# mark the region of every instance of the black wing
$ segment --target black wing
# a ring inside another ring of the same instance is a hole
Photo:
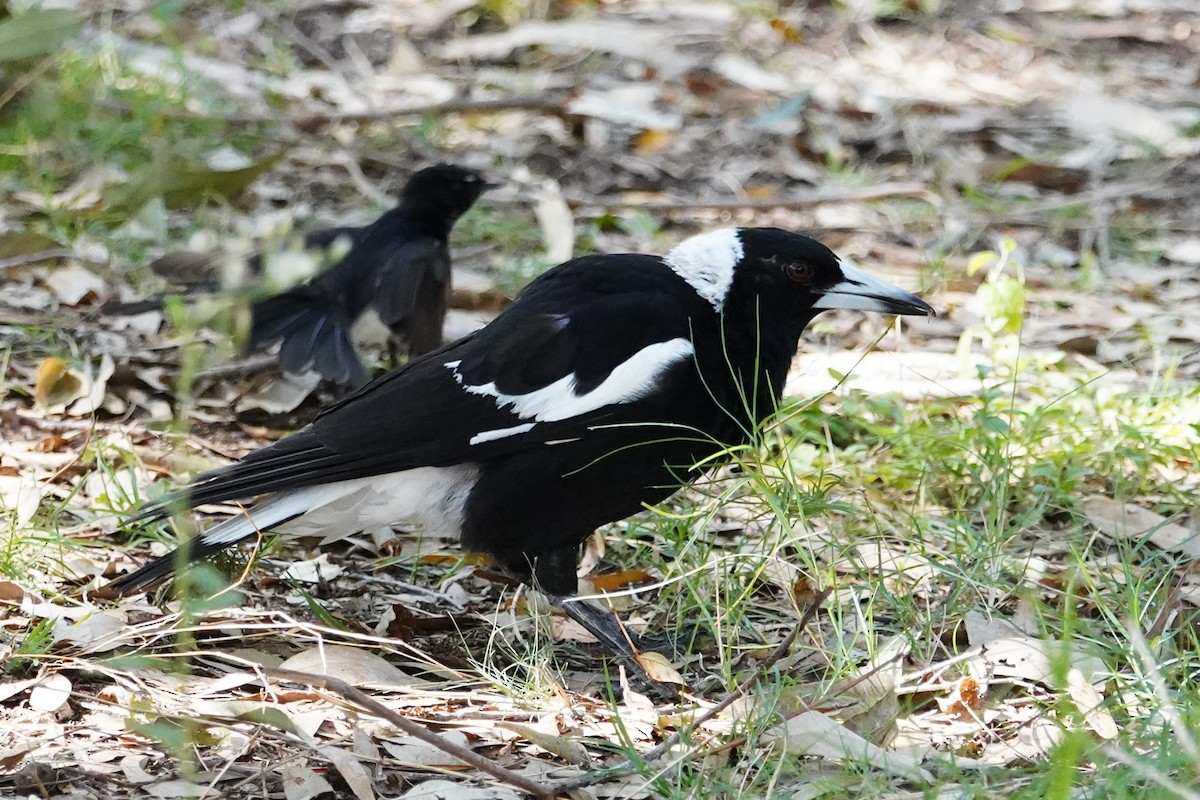
[[[587,400],[620,365],[627,380],[641,387],[642,395],[653,393],[669,369],[694,370],[689,352],[692,322],[706,305],[655,257],[626,255],[577,259],[546,273],[486,328],[373,381],[318,416],[311,425],[223,469],[201,476],[193,485],[145,512],[144,517],[169,513],[171,504],[199,505],[420,467],[487,461],[539,446],[548,441],[587,435],[591,427],[615,419],[629,407],[621,402],[588,405]],[[548,404],[561,394],[559,407],[579,412],[564,417],[552,410],[539,413],[505,398],[522,398],[541,389]],[[630,359],[647,348],[667,356],[645,362]]]
[[[444,288],[449,284],[451,266],[449,254],[446,246],[429,237],[417,237],[401,242],[391,250],[375,273],[372,302],[384,324],[392,327],[411,317],[422,298],[422,286],[430,282]]]

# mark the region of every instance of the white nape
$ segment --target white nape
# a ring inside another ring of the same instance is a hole
[[[688,339],[677,338],[647,346],[616,366],[600,385],[582,395],[576,393],[577,379],[573,372],[546,386],[524,394],[510,395],[502,393],[493,382],[477,385],[467,384],[458,370],[461,361],[446,362],[444,366],[452,370],[457,381],[468,393],[494,397],[499,408],[512,410],[519,418],[540,421],[561,421],[611,405],[632,402],[649,394],[656,388],[661,377],[670,367],[694,355],[694,347]]]
[[[736,228],[727,228],[715,230],[686,239],[671,250],[664,258],[664,263],[686,281],[702,297],[713,305],[718,311],[722,309],[732,283],[736,266],[744,256],[744,248]]]

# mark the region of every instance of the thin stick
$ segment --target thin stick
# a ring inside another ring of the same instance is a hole
[[[572,790],[593,785],[636,772],[644,765],[660,758],[686,737],[748,693],[778,661],[785,656],[800,633],[810,622],[833,590],[824,588],[814,599],[801,619],[788,635],[777,645],[758,667],[754,673],[718,703],[693,720],[659,745],[633,759],[628,759],[624,763],[611,768],[590,772],[579,777],[552,784],[547,788],[556,796]]]
[[[537,797],[549,798],[555,796],[555,791],[524,776],[505,768],[465,747],[449,742],[421,725],[406,718],[359,689],[338,678],[291,670],[261,667],[261,672],[268,677],[324,688],[337,694],[374,715],[390,723],[402,731],[500,781]]]
[[[926,185],[915,183],[895,183],[863,188],[820,191],[771,199],[733,199],[716,201],[687,200],[637,201],[627,201],[621,198],[567,198],[570,207],[599,208],[621,207],[653,211],[690,210],[787,209],[798,209],[827,204],[858,202],[866,202],[894,197],[913,197],[935,204],[939,201]]]

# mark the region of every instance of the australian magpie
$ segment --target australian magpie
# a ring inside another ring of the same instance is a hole
[[[279,363],[285,370],[297,373],[312,370],[339,384],[357,386],[366,382],[369,373],[355,351],[352,335],[353,324],[370,309],[393,333],[405,341],[410,358],[439,347],[451,286],[451,262],[447,242],[451,228],[490,185],[479,172],[449,164],[439,164],[416,172],[403,187],[399,204],[365,228],[332,228],[312,232],[305,237],[305,246],[325,248],[344,238],[350,248],[337,263],[308,282],[254,304],[248,350],[258,352],[280,341]]]
[[[112,584],[118,593],[141,589],[189,560],[200,559],[268,530],[294,534],[345,534],[400,524],[455,535],[467,549],[489,553],[516,576],[561,599],[577,592],[576,563],[580,544],[592,531],[666,499],[727,447],[749,441],[756,425],[776,408],[804,326],[825,309],[855,309],[907,315],[932,315],[933,308],[917,297],[869,275],[813,239],[775,228],[720,229],[685,240],[663,257],[635,254],[584,256],[555,267],[532,282],[493,322],[476,332],[378,378],[320,414],[310,426],[209,474],[142,511],[139,520],[158,519],[179,508],[267,496],[264,500]]]

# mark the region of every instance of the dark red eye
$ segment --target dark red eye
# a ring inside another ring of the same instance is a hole
[[[811,282],[815,274],[815,270],[812,264],[805,262],[787,264],[785,270],[788,278],[792,281],[798,283],[807,283]]]

